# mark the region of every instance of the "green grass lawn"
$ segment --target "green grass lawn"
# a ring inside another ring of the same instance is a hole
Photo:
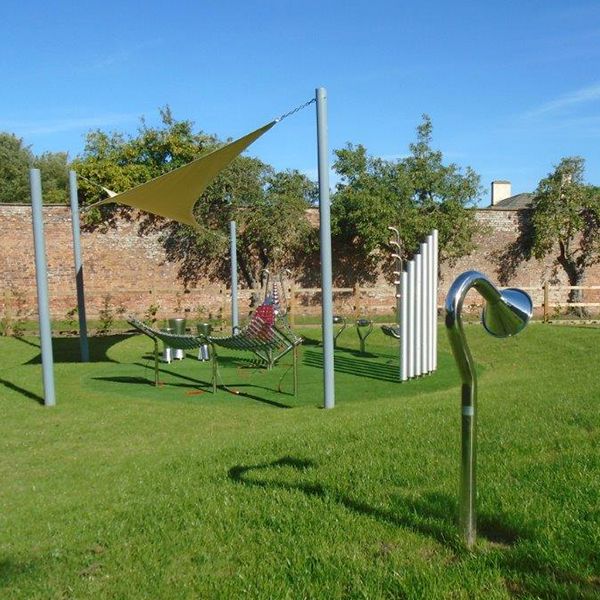
[[[162,388],[152,387],[151,341],[141,336],[116,336],[91,339],[93,362],[78,364],[78,339],[55,339],[57,407],[41,407],[41,374],[38,339],[0,338],[0,598],[9,598],[483,598],[598,598],[600,594],[600,419],[600,329],[532,325],[516,339],[493,340],[476,325],[466,329],[479,370],[478,543],[473,553],[464,550],[456,530],[459,455],[459,380],[443,331],[440,327],[439,371],[433,377],[397,384],[397,348],[377,331],[368,340],[369,357],[357,355],[358,339],[352,330],[342,334],[336,354],[336,409],[322,411],[322,359],[318,329],[306,329],[307,343],[301,350],[299,397],[274,392],[284,367],[267,372],[232,354],[221,369],[223,380],[241,394],[209,393],[209,366],[193,359],[161,366]],[[291,371],[284,380],[284,389],[291,389]]]

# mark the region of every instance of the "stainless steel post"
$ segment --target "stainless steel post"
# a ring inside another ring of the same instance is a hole
[[[408,366],[408,350],[409,346],[408,341],[408,328],[407,324],[408,318],[408,275],[406,271],[401,272],[401,319],[400,324],[401,338],[400,342],[401,350],[401,371],[400,375],[402,381],[406,381],[409,377]]]
[[[237,250],[236,227],[236,221],[230,221],[230,243],[231,265],[231,307],[232,329],[232,333],[235,334],[239,327],[238,300],[238,288],[237,265]]]
[[[486,276],[476,271],[462,273],[454,282],[449,290],[445,305],[447,334],[458,367],[462,382],[461,393],[461,457],[459,499],[459,528],[468,548],[474,545],[476,538],[476,470],[477,382],[473,360],[464,333],[461,314],[464,299],[470,288],[474,288],[487,300],[482,319],[485,329],[495,337],[505,337],[516,334],[524,328],[532,315],[533,307],[531,298],[522,290],[510,289],[500,292]]]
[[[407,269],[408,283],[408,378],[411,379],[415,377],[415,291],[415,262],[414,259],[409,261]]]
[[[327,94],[325,88],[317,88],[316,93],[318,156],[319,201],[320,229],[320,247],[322,302],[322,331],[324,362],[324,408],[333,408],[335,404],[334,369],[333,325],[332,278],[332,262],[329,189],[328,140],[327,107]]]
[[[81,362],[89,362],[89,347],[87,331],[83,269],[80,236],[80,221],[76,172],[70,169],[69,176],[70,199],[73,245],[76,282],[77,302],[79,326],[80,348]]]
[[[434,289],[434,300],[433,315],[434,319],[433,334],[433,361],[432,368],[435,372],[437,368],[437,348],[438,332],[437,317],[438,295],[438,257],[439,253],[438,244],[438,230],[433,230],[433,266],[432,264],[434,283],[433,285]]]
[[[38,309],[41,349],[44,396],[44,406],[54,406],[56,402],[53,366],[53,353],[50,321],[46,255],[43,224],[41,176],[39,169],[30,169],[30,179],[35,261]]]
[[[437,327],[435,305],[436,307],[436,299],[433,267],[434,261],[434,252],[433,235],[431,234],[426,237],[426,242],[428,249],[428,263],[427,267],[428,275],[428,286],[429,302],[427,307],[428,313],[428,344],[427,369],[429,373],[433,372],[434,336],[434,329]]]
[[[429,337],[429,323],[430,319],[429,300],[429,270],[428,245],[424,242],[420,244],[420,253],[422,257],[422,279],[421,283],[422,289],[422,298],[421,302],[422,306],[421,337],[422,341],[421,348],[421,365],[422,374],[428,374],[429,370],[428,365]]]
[[[422,373],[421,353],[422,343],[422,317],[423,313],[422,306],[422,257],[420,254],[416,254],[414,258],[415,266],[415,284],[414,288],[415,316],[415,324],[414,328],[415,334],[415,376],[419,377]]]

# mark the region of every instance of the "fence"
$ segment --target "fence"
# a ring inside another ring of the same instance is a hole
[[[215,316],[219,314],[228,320],[230,313],[230,290],[223,286],[206,290],[201,288],[188,290],[168,288],[140,289],[102,289],[86,288],[86,300],[89,318],[96,318],[99,311],[103,309],[106,297],[110,297],[110,304],[115,313],[127,312],[142,315],[153,305],[160,305],[160,316],[170,316],[174,313],[185,313],[196,316],[202,311],[206,319],[210,313]],[[546,284],[542,286],[518,286],[532,296],[536,313],[547,321],[557,312],[566,312],[571,308],[596,309],[591,312],[600,313],[600,285],[570,286]],[[356,318],[377,315],[395,320],[392,316],[396,308],[395,287],[390,285],[341,287],[333,287],[335,310],[340,314]],[[298,315],[319,315],[321,288],[298,287],[293,283],[285,289],[290,311],[290,323],[295,326]],[[8,312],[16,318],[36,319],[35,299],[18,291],[5,290],[0,296],[0,318]],[[50,291],[52,318],[63,319],[66,312],[76,306],[75,290],[64,290],[56,292]],[[243,303],[248,305],[252,290],[244,289],[239,291],[240,315],[244,314]],[[574,303],[567,301],[571,290],[580,290],[585,301]],[[442,309],[447,290],[441,289],[438,296],[438,311]],[[472,309],[479,310],[480,299],[473,295]],[[469,296],[465,303],[465,310],[469,309]]]

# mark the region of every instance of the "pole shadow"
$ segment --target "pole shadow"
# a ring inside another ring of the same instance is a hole
[[[7,380],[0,377],[0,384],[9,389],[20,394],[21,395],[36,402],[41,405],[45,405],[44,398]]]
[[[432,492],[416,498],[407,496],[398,496],[393,500],[391,509],[376,507],[345,494],[326,487],[319,483],[291,483],[269,479],[252,478],[251,474],[281,467],[290,467],[301,473],[317,466],[316,461],[289,456],[285,456],[274,461],[250,465],[237,465],[229,469],[228,474],[229,479],[243,486],[277,490],[299,491],[310,497],[331,499],[352,512],[395,526],[409,529],[419,534],[430,537],[459,554],[468,553],[458,534],[456,526],[457,503],[456,499],[440,492]],[[492,538],[496,541],[502,531],[506,536],[502,538],[505,545],[513,544],[524,538],[526,533],[504,523],[500,517],[486,520],[485,516],[481,522],[479,535],[489,540],[489,526],[493,524]]]
[[[361,358],[336,355],[334,361],[334,371],[341,373],[395,383],[399,383],[399,370],[397,365],[386,364],[365,360],[365,357]],[[302,360],[304,365],[321,369],[323,368],[323,357],[321,353],[308,349],[303,354]]]
[[[262,389],[266,391],[274,391],[266,387],[243,383],[238,385],[234,384],[229,384],[224,390],[236,396],[246,398],[278,408],[290,409],[294,407],[287,404],[259,396],[246,391],[231,391],[231,387],[249,388]],[[203,387],[208,389],[201,391],[212,391],[212,385],[210,381],[203,380],[194,378],[184,374],[162,368],[159,368],[159,372],[183,380],[190,383],[169,383],[168,386],[173,387],[199,389]],[[148,385],[154,387],[154,381],[143,377],[129,376],[108,376],[106,377],[93,377],[92,379],[99,381],[105,381],[113,383],[118,383],[126,385]],[[134,365],[148,368],[143,363],[135,362]],[[223,385],[217,388],[223,390]]]

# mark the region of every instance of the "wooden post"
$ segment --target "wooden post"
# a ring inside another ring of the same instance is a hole
[[[360,288],[358,283],[356,283],[354,287],[354,309],[355,317],[360,317]]]
[[[543,293],[544,294],[543,299],[543,322],[547,323],[549,320],[549,284],[547,280],[544,284]]]
[[[288,310],[289,314],[289,322],[291,327],[295,327],[295,299],[296,301],[295,294],[295,282],[291,280],[289,290],[289,306]]]

